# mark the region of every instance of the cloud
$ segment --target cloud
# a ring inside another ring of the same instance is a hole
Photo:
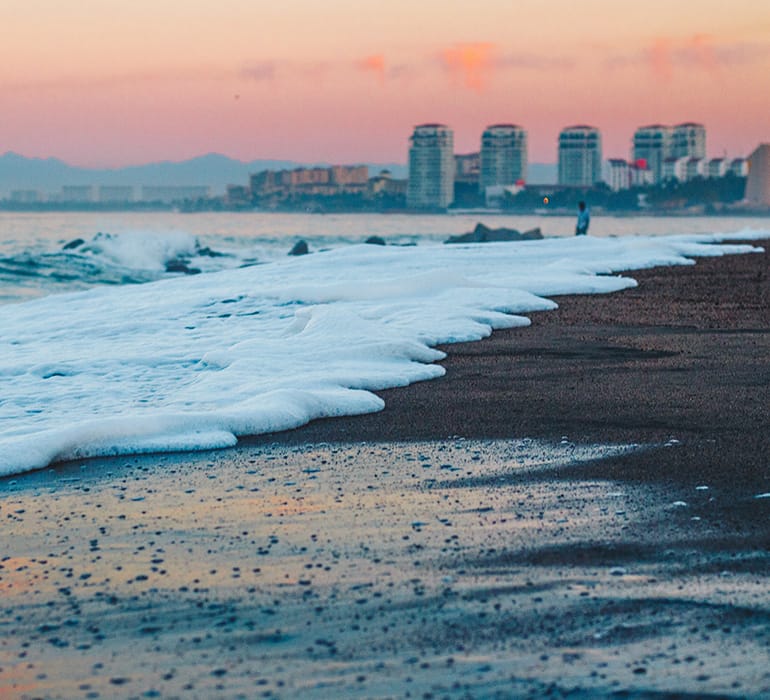
[[[532,53],[511,53],[502,55],[495,59],[495,66],[502,69],[523,69],[537,71],[564,70],[574,68],[576,61],[572,59],[556,56],[544,56]]]
[[[380,84],[384,84],[386,75],[386,66],[385,57],[381,54],[377,54],[367,56],[357,61],[355,65],[360,70],[366,73],[371,73],[375,75],[380,83]]]
[[[696,34],[688,37],[673,38],[667,37],[658,37],[653,40],[650,46],[638,52],[615,55],[606,59],[604,63],[606,68],[622,68],[639,66],[648,68],[656,79],[663,81],[670,81],[677,70],[696,70],[716,77],[723,72],[770,60],[770,43],[744,42],[720,43],[711,35],[703,34]]]
[[[716,52],[717,60],[725,66],[741,66],[757,62],[762,62],[770,60],[770,42],[743,42],[720,46],[716,48]]]
[[[277,64],[272,61],[261,61],[244,65],[239,74],[243,77],[256,82],[271,81],[275,78],[277,70]]]
[[[491,43],[463,43],[444,49],[440,54],[440,61],[445,71],[449,73],[453,80],[476,92],[482,92],[495,73],[514,70],[539,71],[569,70],[575,66],[575,60],[555,55],[546,55],[530,52],[514,52],[502,53],[498,45]]]
[[[439,57],[444,68],[454,79],[475,92],[482,92],[489,78],[490,74],[495,68],[496,64],[495,59],[496,45],[489,43],[466,43],[455,45],[442,51]]]

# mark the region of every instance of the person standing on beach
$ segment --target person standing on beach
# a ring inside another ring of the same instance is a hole
[[[582,235],[586,235],[588,231],[590,220],[590,214],[585,202],[581,200],[578,205],[579,210],[578,215],[575,234],[579,236]]]

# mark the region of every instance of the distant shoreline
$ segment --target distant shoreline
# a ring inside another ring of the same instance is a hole
[[[310,210],[298,208],[294,209],[225,208],[213,206],[151,203],[139,203],[128,205],[101,204],[95,203],[84,205],[74,204],[65,206],[59,203],[39,203],[34,205],[0,202],[0,213],[159,213],[172,212],[184,214],[212,213],[233,214],[261,214],[353,215],[441,216],[477,215],[482,216],[524,216],[555,217],[574,216],[574,211],[568,208],[550,209],[546,211],[539,209],[520,209],[516,210],[472,208],[429,211],[401,209],[316,209]],[[689,218],[699,217],[716,218],[761,218],[770,216],[770,209],[760,210],[748,210],[740,208],[728,208],[715,211],[694,211],[689,209],[653,210],[629,210],[607,211],[595,206],[591,211],[594,217],[628,218],[635,217],[661,218],[666,217]]]

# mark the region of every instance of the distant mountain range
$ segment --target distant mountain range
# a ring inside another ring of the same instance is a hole
[[[276,170],[315,166],[328,166],[328,163],[302,163],[294,161],[268,160],[241,161],[218,154],[209,154],[178,162],[166,161],[114,169],[96,169],[75,167],[55,158],[41,159],[27,157],[11,152],[0,155],[0,198],[7,197],[12,190],[30,189],[48,193],[59,192],[63,186],[79,185],[138,186],[160,186],[171,185],[188,186],[201,185],[210,187],[213,194],[222,194],[228,184],[248,184],[250,174],[264,170]],[[551,183],[556,181],[556,165],[534,163],[529,165],[529,181],[536,183]],[[367,163],[371,176],[386,168],[396,178],[407,178],[407,166],[403,164],[375,164]]]

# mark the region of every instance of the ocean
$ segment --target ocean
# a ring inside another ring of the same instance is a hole
[[[0,476],[41,468],[60,461],[98,456],[223,448],[236,444],[238,437],[294,428],[315,418],[378,411],[384,405],[374,391],[441,376],[439,344],[481,339],[496,329],[528,325],[527,312],[554,308],[553,295],[610,293],[635,285],[629,271],[660,265],[690,264],[699,256],[746,253],[753,248],[730,241],[770,238],[770,218],[594,217],[590,237],[573,237],[574,217],[523,217],[476,214],[423,216],[389,215],[102,213],[4,214],[0,214]],[[444,245],[446,237],[471,230],[479,220],[491,227],[540,228],[547,239],[516,243]],[[294,258],[286,254],[299,239],[307,242],[311,254]],[[364,244],[370,235],[383,238],[387,246]]]

